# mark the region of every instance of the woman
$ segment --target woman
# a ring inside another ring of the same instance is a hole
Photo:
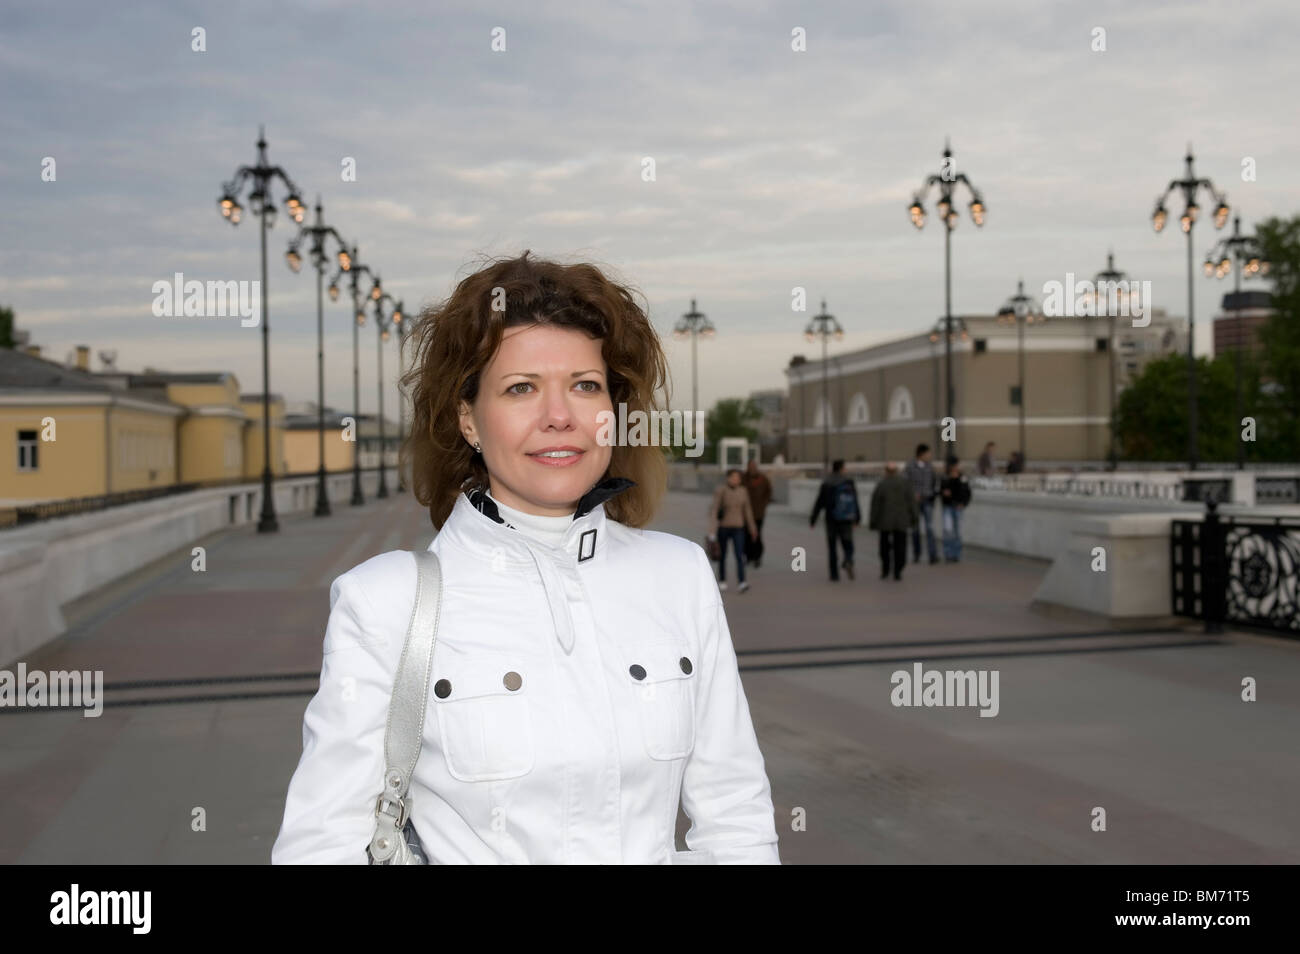
[[[750,587],[745,578],[745,551],[746,532],[757,537],[757,530],[748,490],[741,485],[742,470],[733,467],[728,470],[725,482],[715,490],[709,510],[709,522],[708,535],[710,539],[717,538],[720,543],[718,561],[718,589],[726,590],[725,570],[728,545],[734,547],[738,579],[738,592],[744,593]]]
[[[527,258],[494,262],[461,282],[448,300],[420,315],[413,368],[405,377],[413,401],[412,431],[402,456],[411,463],[413,491],[439,531],[430,548],[441,558],[443,591],[421,751],[405,802],[429,863],[779,863],[770,787],[738,673],[734,647],[707,557],[697,543],[646,529],[666,485],[666,463],[660,446],[610,446],[607,416],[617,405],[650,413],[667,367],[657,334],[628,291],[590,265],[563,265]],[[409,551],[374,556],[333,581],[320,687],[304,713],[304,753],[291,782],[272,862],[365,863],[383,783],[385,726],[394,678],[415,599],[416,561]],[[692,822],[685,852],[674,851],[678,798]]]

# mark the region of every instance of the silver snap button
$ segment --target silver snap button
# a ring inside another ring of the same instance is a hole
[[[516,691],[522,686],[522,678],[518,672],[510,671],[505,674],[503,681],[506,688],[511,691]]]

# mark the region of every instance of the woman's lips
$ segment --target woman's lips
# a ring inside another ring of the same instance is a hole
[[[542,455],[533,454],[528,456],[535,461],[540,463],[545,466],[554,467],[567,467],[575,464],[584,456],[584,452],[577,452],[565,457],[550,457]]]

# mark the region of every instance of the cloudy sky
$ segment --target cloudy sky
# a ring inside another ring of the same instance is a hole
[[[1118,266],[1152,283],[1155,306],[1186,314],[1186,245],[1176,224],[1154,235],[1149,213],[1193,143],[1197,174],[1214,179],[1248,226],[1267,216],[1300,214],[1297,13],[1293,0],[1155,2],[711,2],[142,3],[93,2],[0,5],[0,297],[46,354],[60,359],[77,344],[116,349],[121,369],[234,370],[246,392],[261,390],[260,332],[231,319],[154,318],[152,283],[163,279],[252,280],[260,276],[256,218],[233,229],[216,212],[221,183],[254,158],[258,124],[265,123],[271,161],[283,167],[372,266],[409,309],[443,298],[480,257],[522,252],[601,263],[644,294],[665,342],[678,395],[690,400],[690,348],[667,334],[694,297],[719,331],[700,347],[701,403],[782,384],[790,355],[813,352],[801,332],[823,296],[847,332],[832,354],[925,329],[943,312],[943,233],[934,220],[916,232],[905,210],[925,175],[937,172],[945,138],[989,207],[983,230],[964,218],[953,237],[954,312],[991,314],[1024,276],[1028,288],[1096,272],[1113,246]],[[272,389],[297,402],[315,395],[315,281],[287,269],[282,254],[296,227],[281,213],[269,237]],[[351,404],[351,333],[347,307],[327,304],[327,402]],[[1199,264],[1217,236],[1207,216],[1195,229],[1197,339],[1209,353],[1209,320],[1227,283],[1200,277]],[[375,407],[375,330],[367,327],[361,364],[363,411]],[[813,312],[791,312],[792,288],[806,287]],[[388,347],[385,378],[393,381],[398,349]],[[356,181],[341,180],[344,158],[355,159]],[[642,179],[644,158],[655,159],[655,181]],[[806,51],[792,50],[792,31],[806,34]],[[1254,160],[1256,181],[1242,181],[1244,160]],[[46,157],[55,159],[55,180],[41,178]],[[192,49],[195,28],[204,30],[205,51]]]

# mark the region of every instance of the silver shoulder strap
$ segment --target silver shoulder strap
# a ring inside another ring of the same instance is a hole
[[[384,789],[376,801],[376,830],[370,846],[371,856],[378,862],[383,862],[397,851],[401,833],[408,816],[406,797],[420,752],[442,593],[442,577],[437,554],[433,550],[413,551],[417,570],[417,582],[412,612],[393,687],[385,736],[385,758]]]

